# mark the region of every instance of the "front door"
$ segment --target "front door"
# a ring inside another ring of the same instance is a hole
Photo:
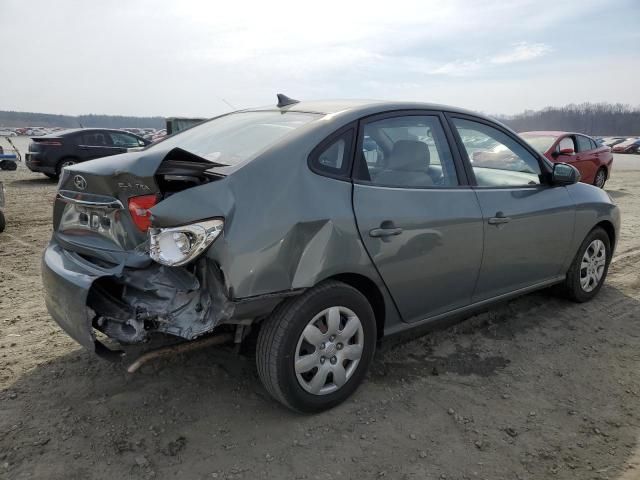
[[[82,133],[78,139],[82,160],[90,160],[94,159],[126,152],[126,148],[116,147],[113,144],[109,132],[103,131],[88,131]]]
[[[476,184],[474,188],[482,210],[484,226],[484,251],[481,269],[473,301],[478,302],[553,279],[559,276],[572,239],[575,217],[574,204],[565,187],[556,187],[543,183],[541,159],[513,135],[495,125],[468,117],[451,117],[451,122],[458,136],[458,141],[467,157]]]
[[[353,205],[359,231],[364,244],[393,298],[405,322],[413,322],[468,305],[478,276],[482,255],[483,229],[481,212],[475,193],[465,182],[454,160],[442,122],[445,118],[434,112],[413,112],[409,114],[382,115],[361,122],[354,174]]]

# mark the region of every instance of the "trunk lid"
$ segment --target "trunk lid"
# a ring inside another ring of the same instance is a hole
[[[49,147],[62,146],[64,139],[61,137],[32,137],[31,142],[28,147],[28,152],[36,153],[40,152]]]
[[[54,207],[54,227],[56,239],[67,249],[106,263],[110,266],[121,264],[132,265],[148,261],[146,243],[148,234],[137,226],[132,215],[147,215],[136,206],[137,199],[156,196],[155,204],[159,203],[176,192],[222,178],[224,176],[208,171],[219,165],[178,148],[167,150],[132,152],[82,163],[65,168],[61,177]]]

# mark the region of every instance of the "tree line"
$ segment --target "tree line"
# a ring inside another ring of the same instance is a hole
[[[511,116],[497,116],[498,119],[518,132],[537,130],[553,130],[579,132],[591,135],[612,136],[640,136],[640,108],[618,103],[614,104],[604,103],[583,103],[581,104],[572,104],[562,107],[550,107],[537,111],[527,110],[523,113]]]
[[[627,136],[640,136],[640,107],[633,107],[624,104],[594,103],[583,103],[581,104],[572,104],[562,107],[548,107],[539,111],[527,110],[520,114],[510,116],[498,115],[495,117],[518,132],[536,130],[553,130],[583,132],[590,135]],[[101,115],[94,114],[75,116],[11,111],[0,111],[0,127],[24,127],[28,126],[77,128],[83,127],[124,128],[164,128],[166,120],[162,117],[144,117]]]
[[[113,128],[153,128],[160,129],[165,127],[165,119],[162,117],[140,117],[128,116],[96,115],[92,114],[75,116],[13,111],[0,111],[0,127],[60,127],[69,128],[90,127]]]

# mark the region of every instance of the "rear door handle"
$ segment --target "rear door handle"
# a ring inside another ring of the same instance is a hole
[[[376,228],[369,231],[369,235],[372,237],[382,237],[395,236],[399,235],[403,232],[402,228]]]
[[[495,217],[492,217],[488,219],[488,223],[492,225],[497,225],[509,223],[512,219],[509,217],[505,216],[503,212],[499,211],[500,212],[497,212]]]

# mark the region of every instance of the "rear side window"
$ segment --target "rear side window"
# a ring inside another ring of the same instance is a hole
[[[581,152],[588,151],[592,149],[590,139],[584,136],[580,135],[576,135],[577,140],[578,150],[576,151]]]
[[[357,157],[357,167],[354,173],[356,179],[381,186],[413,188],[458,186],[458,181],[452,155],[438,116],[428,115],[408,115],[386,118],[364,124],[362,150]]]
[[[354,135],[353,128],[346,131],[332,136],[316,147],[310,156],[310,168],[317,173],[324,175],[338,177],[349,177],[350,160]]]

